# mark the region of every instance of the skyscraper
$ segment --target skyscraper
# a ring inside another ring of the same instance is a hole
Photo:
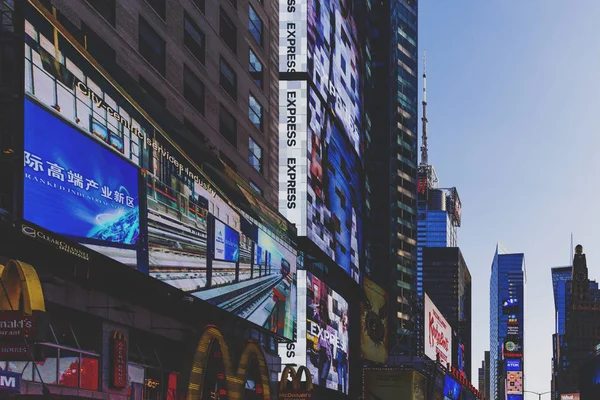
[[[465,261],[459,248],[455,247],[438,248],[426,246],[423,250],[423,263],[424,291],[437,306],[452,328],[455,334],[452,341],[452,353],[453,357],[452,364],[460,371],[465,373],[467,379],[471,380],[471,356],[472,352],[471,327],[472,320],[471,293],[471,276]],[[418,340],[420,345],[423,340]]]
[[[524,288],[525,266],[523,253],[513,254],[507,254],[498,245],[493,259],[490,286],[490,400],[504,400],[508,394],[513,395],[522,395],[524,387],[523,374],[524,367],[523,350],[524,315]]]
[[[481,368],[479,368],[479,386],[478,388],[481,393],[485,399],[489,399],[489,388],[490,366],[490,352],[485,350],[484,355],[484,360],[482,360]]]
[[[366,2],[371,27],[366,49],[371,61],[366,67],[367,84],[365,93],[366,115],[365,121],[367,158],[366,163],[367,217],[370,224],[367,228],[370,246],[367,250],[370,260],[367,271],[378,282],[387,282],[391,297],[398,300],[390,306],[390,345],[392,356],[413,354],[416,346],[413,308],[416,291],[417,193],[418,62],[417,43],[418,19],[418,1],[412,0]]]

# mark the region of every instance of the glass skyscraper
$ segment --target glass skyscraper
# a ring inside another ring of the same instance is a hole
[[[524,280],[525,266],[523,253],[513,254],[508,254],[497,246],[492,265],[492,270],[490,284],[490,400],[502,400],[506,398],[505,387],[507,374],[504,361],[508,358],[520,359],[519,365],[521,393],[524,387],[523,376],[524,365],[523,352],[524,314]]]

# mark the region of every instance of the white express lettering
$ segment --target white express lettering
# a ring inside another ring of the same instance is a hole
[[[309,333],[313,336],[321,338],[332,345],[337,344],[338,348],[339,348],[343,351],[346,351],[342,344],[338,339],[337,335],[327,330],[322,328],[314,322],[310,321],[311,325],[310,331]]]
[[[297,51],[296,28],[296,24],[290,21],[287,25],[287,33],[286,38],[287,44],[286,48],[287,68],[287,72],[296,72],[296,55]],[[295,6],[291,8],[295,11]],[[288,13],[290,8],[288,7]]]

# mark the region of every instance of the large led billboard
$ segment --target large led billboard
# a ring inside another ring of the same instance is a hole
[[[506,393],[510,395],[517,395],[523,393],[523,376],[522,371],[509,371],[506,375]]]
[[[383,364],[387,363],[388,355],[388,297],[386,291],[366,277],[363,282],[365,297],[361,304],[361,336],[360,341],[362,358]]]
[[[74,238],[90,248],[131,267],[146,271],[153,277],[203,300],[209,302],[289,340],[294,339],[296,302],[296,251],[285,220],[280,214],[264,212],[263,199],[253,198],[243,210],[230,200],[232,187],[240,189],[232,195],[247,196],[240,186],[218,187],[176,144],[146,110],[140,108],[133,97],[110,79],[107,73],[94,67],[85,52],[72,43],[28,2],[25,25],[25,164],[24,219],[60,234]]]
[[[360,42],[354,18],[352,2],[348,0],[280,0],[280,103],[279,207],[281,213],[297,226],[299,236],[306,236],[352,277],[358,283],[360,279],[360,266],[362,251],[362,212],[363,196],[362,159],[364,134],[363,119],[364,100],[363,95],[363,66]]]
[[[436,360],[437,356],[439,355],[440,360],[443,365],[452,363],[452,328],[439,310],[431,300],[427,294],[425,294],[424,311],[424,354],[432,360]]]
[[[348,305],[347,301],[312,274],[307,273],[307,358],[306,365],[312,376],[314,383],[329,389],[336,390],[348,395],[349,377],[349,362]]]
[[[136,245],[140,232],[138,197],[138,172],[136,167],[127,161],[46,109],[27,99],[25,103],[24,156],[24,197],[23,208],[24,218],[44,228],[78,240],[96,243],[107,242],[124,245]]]
[[[445,376],[443,396],[444,394],[444,400],[459,400],[461,391],[461,385],[449,375]]]

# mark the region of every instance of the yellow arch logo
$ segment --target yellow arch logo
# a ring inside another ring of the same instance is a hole
[[[225,373],[226,389],[231,400],[241,400],[245,385],[246,377],[246,373],[251,357],[256,357],[258,361],[263,390],[263,396],[264,400],[270,400],[269,378],[266,360],[261,348],[255,343],[251,342],[247,343],[240,357],[239,363],[235,371],[228,345],[221,333],[215,326],[210,326],[205,330],[200,339],[195,352],[188,388],[187,397],[188,400],[209,400],[202,397],[205,374],[209,361],[209,354],[212,345],[216,343],[220,346]]]
[[[40,311],[45,312],[45,303],[41,284],[37,273],[31,265],[21,261],[15,260],[9,260],[5,266],[0,264],[0,281],[2,284],[0,287],[0,311],[18,311],[22,305],[22,311],[25,316],[31,316],[34,311]]]
[[[313,389],[313,385],[312,378],[311,374],[305,366],[300,366],[297,372],[293,367],[288,365],[284,368],[279,385],[280,392],[291,389],[288,386],[290,382],[292,386],[291,390],[305,390],[309,391]],[[306,383],[304,388],[301,380],[303,372],[306,378]]]

